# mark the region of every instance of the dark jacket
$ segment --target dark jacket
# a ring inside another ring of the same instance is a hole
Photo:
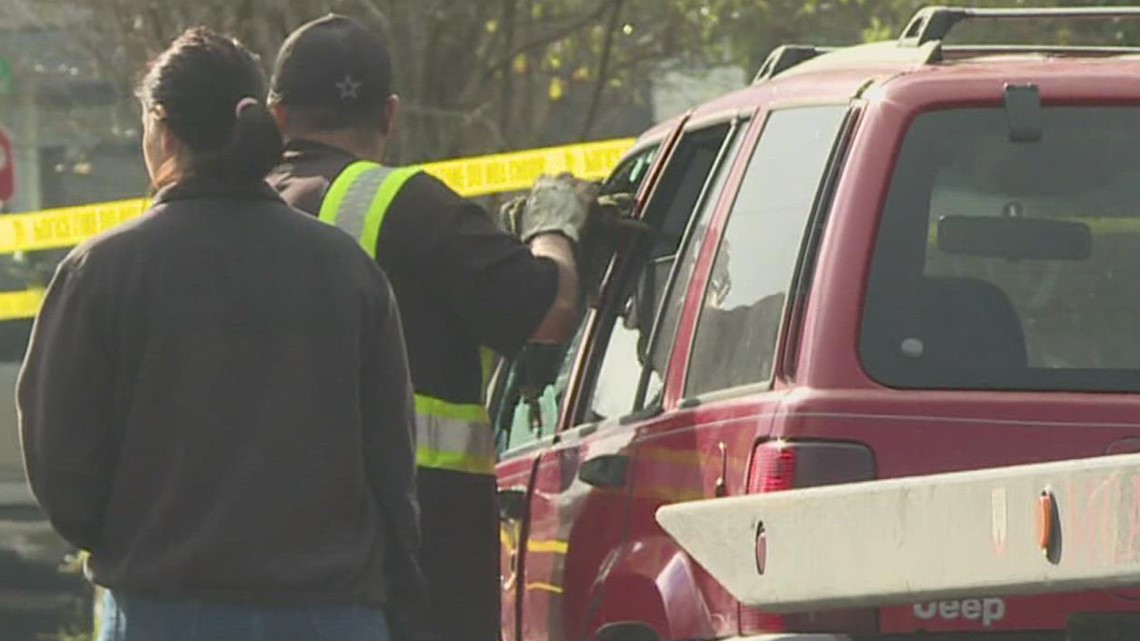
[[[376,259],[390,279],[400,303],[413,382],[417,393],[455,403],[481,403],[485,389],[478,347],[487,346],[504,355],[516,354],[542,322],[556,295],[559,273],[554,261],[534,256],[526,245],[501,231],[479,206],[462,198],[436,178],[425,173],[409,178],[389,205],[376,245]],[[496,478],[425,467],[419,470],[418,487],[424,543],[420,561],[430,588],[429,622],[437,637],[449,639],[497,639],[501,623],[499,531]],[[331,183],[356,158],[342,150],[311,141],[293,141],[286,150],[284,163],[268,179],[288,203],[317,216]]]
[[[35,495],[58,532],[73,545],[91,551],[88,570],[94,582],[115,589],[178,597],[273,603],[385,605],[392,582],[403,591],[422,583],[416,560],[420,538],[415,492],[413,404],[398,309],[384,274],[347,234],[288,207],[264,184],[240,190],[200,184],[164,189],[146,214],[74,249],[59,266],[38,317],[18,385],[21,436],[28,475]]]

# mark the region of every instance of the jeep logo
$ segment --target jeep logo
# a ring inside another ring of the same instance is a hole
[[[984,627],[990,627],[993,623],[1003,620],[1006,612],[1005,600],[998,598],[986,598],[984,599],[968,599],[960,601],[947,601],[916,604],[913,607],[914,616],[918,619],[928,621],[937,618],[949,621],[960,619],[971,621],[981,621]]]

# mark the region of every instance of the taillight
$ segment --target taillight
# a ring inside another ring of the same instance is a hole
[[[754,448],[749,471],[748,493],[762,493],[868,480],[875,478],[874,458],[870,449],[860,444],[836,442],[801,441],[788,441],[778,439],[759,442]]]
[[[777,439],[759,442],[754,448],[749,470],[747,493],[764,493],[842,483],[870,480],[875,478],[874,458],[870,449],[860,444],[836,442],[804,441],[788,441]],[[876,610],[848,610],[780,616],[741,606],[740,611],[741,634],[754,635],[777,632],[836,632],[852,634],[874,634],[877,630]],[[766,548],[762,543],[763,531],[757,530],[757,555],[763,548],[765,559],[757,559],[759,568],[768,562]]]
[[[770,441],[759,445],[754,449],[751,469],[747,488],[749,493],[761,492],[765,493],[791,489],[794,485],[797,456],[795,448],[785,441]]]

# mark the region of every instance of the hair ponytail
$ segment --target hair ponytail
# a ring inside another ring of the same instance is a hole
[[[281,134],[263,99],[252,96],[265,96],[265,78],[255,55],[237,41],[199,26],[186,31],[152,62],[136,93],[144,105],[161,105],[163,122],[189,151],[186,158],[179,158],[178,175],[167,176],[167,182],[178,182],[189,178],[200,177],[236,184],[247,184],[262,180],[280,161],[283,149]]]
[[[280,163],[283,151],[283,142],[281,134],[275,121],[264,102],[259,99],[245,98],[235,108],[235,121],[227,144],[218,156],[222,172],[233,182],[247,183],[261,180],[275,167]],[[247,100],[254,101],[249,104],[242,104]]]

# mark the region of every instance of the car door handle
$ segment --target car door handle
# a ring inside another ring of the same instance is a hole
[[[499,517],[501,521],[520,521],[524,519],[526,511],[527,493],[525,487],[510,487],[498,489]]]
[[[629,457],[625,455],[611,454],[598,456],[585,461],[581,466],[578,473],[579,480],[594,487],[603,488],[618,488],[626,486]]]

